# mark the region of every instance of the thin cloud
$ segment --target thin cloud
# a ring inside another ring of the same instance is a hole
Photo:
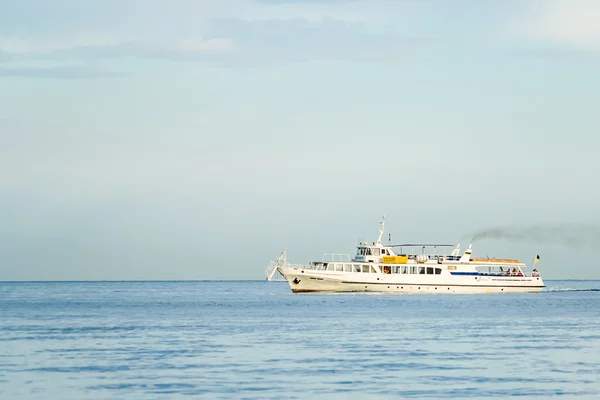
[[[352,24],[332,19],[326,19],[316,22],[299,19],[284,20],[250,21],[224,19],[215,21],[211,25],[212,30],[216,36],[230,36],[243,52],[238,54],[250,60],[262,60],[291,62],[296,61],[327,60],[374,61],[394,61],[412,56],[416,48],[430,42],[428,39],[404,37],[394,33],[368,33],[361,24]]]
[[[600,53],[595,51],[587,50],[582,50],[570,47],[566,48],[547,47],[545,48],[532,48],[508,52],[508,55],[516,59],[542,59],[565,60],[578,60],[584,58],[590,60],[600,60]]]
[[[85,56],[96,51],[100,54],[121,55],[125,56],[154,51],[169,51],[185,53],[199,53],[225,51],[231,48],[232,43],[229,39],[193,37],[169,38],[157,38],[152,40],[140,38],[131,38],[101,37],[90,35],[78,35],[62,40],[48,40],[34,41],[8,37],[0,37],[0,54],[9,54],[15,57],[29,57],[74,55],[80,52]]]
[[[123,76],[122,72],[110,71],[95,65],[101,61],[124,57],[137,58],[156,58],[172,60],[199,60],[210,61],[211,57],[221,54],[226,54],[232,51],[232,43],[229,39],[212,38],[186,37],[177,39],[133,40],[120,41],[110,38],[104,39],[92,38],[89,42],[80,38],[64,41],[31,42],[23,41],[13,41],[11,46],[1,47],[3,43],[10,43],[6,40],[0,42],[0,76],[13,76],[47,78],[93,78]],[[84,65],[71,66],[75,63]]]
[[[583,51],[589,51],[600,52],[600,2],[585,0],[548,0],[541,2],[534,2],[531,14],[519,24],[521,32],[526,36],[551,42],[560,45]]]
[[[286,20],[260,20],[250,21],[235,19],[220,19],[212,21],[209,27],[210,35],[206,37],[190,36],[179,37],[129,38],[119,41],[114,38],[82,35],[62,41],[31,42],[13,38],[0,40],[0,51],[22,61],[50,60],[55,61],[90,61],[123,57],[165,59],[175,61],[199,61],[224,65],[241,66],[260,63],[275,63],[320,60],[385,61],[404,60],[414,55],[415,50],[430,41],[422,38],[408,38],[392,33],[368,33],[361,24],[352,24],[327,18],[317,22],[300,19]]]
[[[386,33],[381,22],[393,15],[396,23],[406,17],[407,4],[383,2],[343,1],[305,2],[266,2],[254,0],[233,0],[226,5],[217,0],[206,0],[200,3],[186,0],[178,0],[168,3],[156,0],[89,1],[57,0],[51,8],[32,7],[32,0],[25,0],[17,3],[10,3],[0,17],[0,65],[15,71],[14,61],[34,69],[39,61],[67,62],[80,61],[91,63],[99,60],[123,57],[136,58],[153,58],[177,61],[198,61],[224,66],[238,66],[326,59],[331,60],[380,61],[404,59],[425,41],[418,38],[402,37],[396,33]],[[32,23],[44,19],[44,24]]]
[[[125,76],[126,74],[122,72],[101,69],[91,66],[65,66],[63,67],[0,67],[0,77],[21,77],[50,79],[79,79],[102,78],[112,78]]]
[[[10,53],[4,52],[0,50],[0,64],[5,62],[12,61],[13,61],[15,57],[14,55]]]

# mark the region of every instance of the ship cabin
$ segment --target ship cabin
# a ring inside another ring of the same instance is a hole
[[[357,246],[357,250],[356,254],[352,260],[358,262],[375,262],[377,263],[382,262],[382,257],[392,257],[396,256],[391,246],[389,247],[377,245],[373,242],[372,246],[365,243],[361,243]]]
[[[376,242],[360,242],[353,258],[346,254],[326,254],[320,262],[310,262],[309,268],[319,270],[341,272],[358,272],[392,274],[413,274],[440,275],[444,269],[451,275],[526,276],[520,268],[525,266],[521,261],[509,259],[471,258],[472,250],[472,244],[460,255],[460,244],[414,244],[382,245],[381,241],[384,231],[384,219],[379,232],[379,236]],[[532,275],[537,277],[537,272],[534,268]],[[451,252],[447,254],[448,248],[453,248]]]
[[[454,245],[444,244],[406,244],[383,246],[374,242],[370,245],[364,242],[357,246],[357,251],[352,261],[361,262],[389,263],[394,264],[402,264],[407,263],[409,259],[421,263],[432,261],[440,263],[445,260],[450,261],[467,261],[470,259],[471,247],[467,250],[463,256],[459,255],[459,245],[457,245],[453,252],[449,255],[444,252],[440,255],[437,248],[443,248],[454,247]],[[393,249],[398,247],[400,251],[397,254]],[[414,249],[420,249],[420,253]]]
[[[461,256],[460,251],[460,244],[455,245],[445,244],[405,244],[385,246],[375,242],[371,243],[361,242],[357,247],[356,253],[353,258],[347,254],[326,254],[321,261],[310,262],[310,268],[323,271],[377,273],[390,274],[413,274],[440,275],[444,269],[452,275],[499,276],[526,276],[521,268],[525,265],[518,260],[508,259],[484,258],[471,258],[472,248],[471,244]],[[449,255],[443,250],[453,247]],[[537,276],[535,270],[533,276]],[[396,254],[395,248],[399,250]]]

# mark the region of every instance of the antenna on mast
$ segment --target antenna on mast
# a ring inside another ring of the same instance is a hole
[[[377,241],[377,245],[381,245],[381,239],[383,234],[385,230],[384,228],[385,224],[385,215],[384,217],[383,215],[382,220],[380,223],[380,228],[379,233],[380,231],[379,237]]]

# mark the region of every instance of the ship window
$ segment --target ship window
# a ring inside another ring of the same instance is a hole
[[[441,268],[435,268],[435,274],[441,274]]]
[[[376,271],[375,267],[371,266],[370,268],[370,272],[373,273],[377,273],[377,269]]]
[[[370,272],[370,265],[363,265],[362,267],[362,271],[363,273],[367,273]]]
[[[407,274],[408,272],[408,267],[406,266],[402,266],[401,269],[401,273],[403,274]]]
[[[344,271],[347,272],[352,272],[352,265],[350,264],[344,264]]]
[[[372,250],[374,251],[373,252],[375,256],[379,256],[380,254],[380,249],[376,248]]]
[[[335,269],[337,271],[343,271],[343,264],[336,264]]]
[[[425,267],[418,267],[419,269],[419,274],[425,274]]]
[[[411,266],[410,269],[410,274],[417,274],[417,267],[413,266]]]
[[[371,253],[371,249],[369,248],[364,249],[366,250],[365,256],[366,255],[372,255]]]
[[[427,267],[427,274],[431,274],[435,273],[433,271],[433,267]]]
[[[356,264],[354,266],[354,272],[361,272],[361,266]]]
[[[333,271],[334,269],[334,264],[328,264],[327,269],[329,271]]]

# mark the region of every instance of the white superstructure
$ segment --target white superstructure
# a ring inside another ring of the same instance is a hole
[[[286,251],[268,265],[266,272],[267,280],[271,280],[275,275],[280,274],[287,280],[293,292],[386,292],[409,293],[484,293],[507,292],[532,292],[541,291],[544,286],[543,281],[535,267],[528,277],[523,270],[527,265],[517,260],[489,258],[472,258],[472,245],[460,255],[460,245],[430,244],[418,244],[382,245],[381,241],[384,231],[385,217],[381,223],[378,240],[370,243],[361,242],[354,257],[338,255],[327,255],[320,261],[312,262],[307,265],[295,265],[287,262]],[[453,248],[449,255],[443,255],[443,249]]]

